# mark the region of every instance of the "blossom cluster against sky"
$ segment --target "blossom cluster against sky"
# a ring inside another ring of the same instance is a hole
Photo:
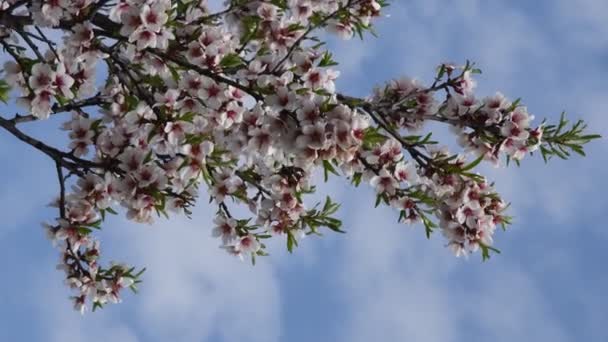
[[[373,209],[371,188],[350,189],[343,180],[330,181],[323,189],[342,201],[341,215],[349,234],[306,239],[292,256],[281,245],[272,246],[272,256],[260,260],[255,267],[225,255],[210,236],[213,211],[201,201],[192,220],[159,221],[151,227],[118,220],[109,221],[102,236],[107,256],[148,267],[140,295],[127,295],[124,303],[83,317],[71,309],[60,272],[52,270],[57,261],[57,252],[49,247],[39,223],[54,216],[54,209],[44,207],[57,192],[52,163],[44,156],[0,132],[1,187],[0,259],[6,276],[0,286],[0,341],[211,341],[365,341],[374,340],[455,341],[480,340],[505,341],[607,341],[608,272],[604,268],[608,238],[604,217],[608,204],[604,193],[608,188],[608,144],[603,140],[590,144],[587,159],[575,157],[567,162],[556,160],[546,167],[541,160],[526,159],[520,168],[499,169],[485,168],[505,198],[513,202],[512,212],[516,218],[510,231],[495,236],[502,253],[483,264],[477,254],[467,260],[454,258],[439,235],[426,242],[422,228],[399,225],[392,210]],[[407,75],[430,81],[435,66],[441,62],[475,60],[484,72],[478,79],[478,92],[485,96],[499,90],[512,98],[521,97],[531,113],[555,120],[563,109],[573,118],[585,118],[594,131],[608,137],[607,98],[608,2],[600,0],[550,1],[398,0],[378,24],[378,38],[346,42],[332,41],[343,72],[337,87],[357,95],[366,95],[373,85],[396,76]],[[27,131],[60,145],[64,142],[59,133],[48,133],[55,120],[27,125]],[[17,108],[0,107],[3,115],[11,115]],[[451,137],[442,133],[449,144]]]

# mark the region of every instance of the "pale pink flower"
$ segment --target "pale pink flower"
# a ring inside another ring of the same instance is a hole
[[[55,77],[55,74],[52,70],[49,65],[42,63],[38,63],[33,66],[31,71],[31,75],[29,78],[29,84],[35,92],[39,92],[45,90],[50,90],[53,81]]]
[[[249,234],[240,238],[236,244],[234,246],[235,250],[241,253],[248,254],[255,254],[260,248],[260,244],[257,240],[253,235]]]
[[[232,243],[237,237],[236,233],[237,221],[231,218],[227,218],[223,216],[217,216],[214,222],[216,225],[212,232],[212,236],[218,238],[216,237],[221,237],[223,245],[228,245]]]
[[[396,179],[385,169],[381,169],[378,174],[371,179],[370,183],[376,190],[376,192],[380,194],[385,193],[391,195],[395,194],[396,190],[399,185]]]
[[[414,164],[410,162],[400,162],[395,166],[395,170],[394,174],[396,179],[403,182],[407,182],[411,185],[417,184],[419,179],[416,168]]]

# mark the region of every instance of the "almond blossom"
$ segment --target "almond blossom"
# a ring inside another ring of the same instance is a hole
[[[325,30],[347,40],[356,34],[364,37],[385,10],[387,0],[351,0],[225,1],[225,9],[212,14],[205,1],[138,0],[100,1],[94,0],[0,1],[0,42],[10,61],[4,63],[0,94],[23,106],[25,113],[9,118],[0,115],[0,127],[50,157],[57,173],[60,194],[53,204],[58,214],[44,225],[48,237],[60,251],[59,266],[72,293],[73,307],[81,313],[121,301],[126,288],[136,290],[144,271],[125,264],[101,263],[102,247],[97,235],[108,215],[120,214],[135,222],[152,224],[157,217],[189,216],[200,198],[216,212],[211,234],[228,254],[253,260],[266,255],[266,239],[282,239],[290,252],[308,235],[321,235],[324,230],[344,232],[337,213],[339,206],[329,196],[323,201],[310,201],[320,174],[325,180],[342,175],[355,186],[364,184],[374,189],[376,205],[388,205],[397,212],[399,223],[422,225],[427,237],[439,229],[449,250],[459,257],[479,251],[486,260],[495,249],[497,227],[509,225],[508,204],[476,167],[486,161],[498,166],[521,161],[529,155],[566,158],[572,153],[584,154],[582,146],[600,136],[588,134],[582,120],[569,125],[564,116],[556,126],[546,123],[535,125],[528,108],[500,93],[483,98],[475,94],[477,68],[472,64],[440,64],[431,82],[400,76],[372,89],[366,98],[348,96],[335,88],[340,71],[322,37]],[[69,142],[56,148],[23,132],[19,125],[48,118],[52,115],[62,119]],[[461,149],[451,153],[426,131],[428,122],[445,123],[456,136]]]

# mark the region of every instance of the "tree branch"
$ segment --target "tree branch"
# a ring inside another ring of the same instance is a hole
[[[70,153],[64,152],[48,145],[20,131],[12,120],[8,120],[0,117],[0,126],[17,138],[22,141],[47,155],[57,163],[59,163],[64,167],[65,167],[72,172],[81,176],[85,173],[79,169],[83,169],[86,171],[91,171],[91,170],[104,167],[104,165],[93,162],[92,161],[79,158]]]

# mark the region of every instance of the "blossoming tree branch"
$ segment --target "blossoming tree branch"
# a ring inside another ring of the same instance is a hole
[[[329,198],[316,205],[306,205],[305,197],[316,190],[312,177],[320,172],[346,177],[355,186],[365,183],[375,189],[375,204],[393,207],[400,223],[422,223],[428,236],[437,230],[457,257],[479,251],[484,259],[499,251],[492,245],[496,227],[510,224],[506,203],[476,168],[482,161],[497,164],[519,163],[526,155],[567,158],[572,152],[584,155],[583,145],[599,136],[586,133],[583,121],[570,124],[564,117],[556,124],[532,124],[533,118],[519,100],[511,101],[500,93],[486,98],[475,97],[473,76],[480,71],[467,61],[464,65],[440,64],[435,77],[427,82],[399,77],[375,88],[368,98],[354,98],[335,89],[334,83],[339,74],[330,51],[320,38],[326,30],[345,39],[364,35],[389,4],[383,0],[228,0],[221,11],[211,13],[205,0],[0,0],[0,42],[5,60],[0,83],[0,98],[6,103],[19,103],[24,111],[12,117],[6,106],[0,116],[0,126],[13,136],[50,157],[58,180],[57,217],[44,226],[51,240],[61,250],[60,267],[65,273],[67,285],[75,291],[72,299],[77,310],[95,309],[119,301],[124,288],[136,289],[143,271],[124,264],[100,264],[100,242],[94,237],[107,215],[125,211],[127,219],[150,224],[156,216],[188,215],[198,198],[208,196],[216,211],[212,233],[227,253],[253,259],[266,255],[265,239],[284,239],[290,252],[306,234],[319,234],[325,229],[342,232],[341,222],[336,216],[339,205]],[[53,146],[23,132],[21,125],[45,119],[52,115],[62,116],[70,146]],[[448,125],[457,136],[462,150],[452,152],[438,146],[431,135],[417,133],[430,120]]]

